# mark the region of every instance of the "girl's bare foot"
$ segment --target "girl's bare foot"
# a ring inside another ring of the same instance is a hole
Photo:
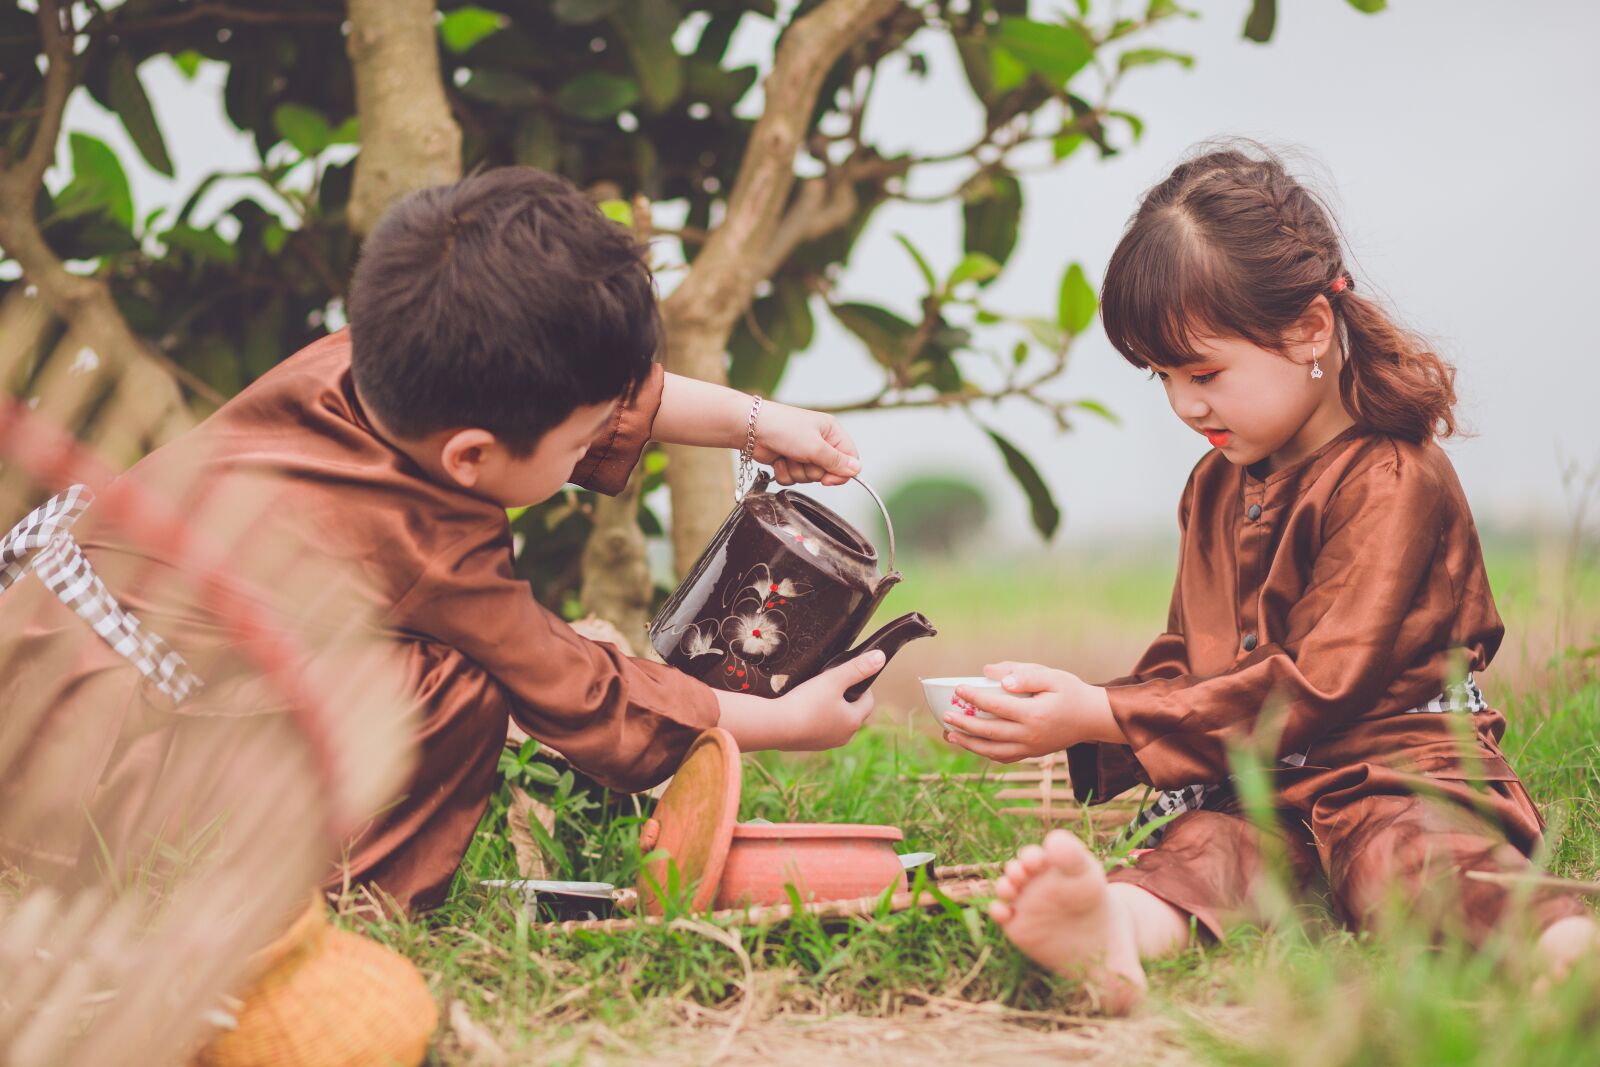
[[[1042,965],[1061,974],[1082,980],[1108,1014],[1126,1014],[1142,999],[1148,985],[1140,962],[1132,917],[1109,890],[1101,865],[1082,843],[1066,831],[1054,830],[1038,845],[1024,847],[996,882],[997,899],[989,913],[1024,953]]]

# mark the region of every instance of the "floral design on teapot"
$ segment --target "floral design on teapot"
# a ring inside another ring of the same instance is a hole
[[[727,656],[716,676],[724,687],[735,691],[749,690],[756,681],[764,680],[773,693],[781,692],[791,679],[787,672],[766,673],[782,658],[788,647],[788,619],[783,608],[793,600],[806,596],[812,589],[811,583],[773,574],[769,565],[761,562],[742,575],[722,605],[729,613],[721,618],[703,619],[685,628],[679,641],[680,650],[692,660],[711,655]]]

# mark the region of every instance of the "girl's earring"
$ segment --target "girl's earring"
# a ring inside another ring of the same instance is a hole
[[[1325,375],[1320,366],[1319,357],[1314,347],[1313,352],[1313,367],[1311,373],[1312,379],[1320,379]]]

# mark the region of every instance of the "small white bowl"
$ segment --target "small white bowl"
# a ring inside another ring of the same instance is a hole
[[[920,678],[927,704],[942,729],[961,729],[960,721],[963,717],[994,718],[992,714],[981,710],[956,696],[956,688],[983,689],[1001,689],[1001,682],[981,676],[954,677]]]

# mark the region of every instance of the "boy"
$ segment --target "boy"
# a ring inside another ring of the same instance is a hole
[[[599,780],[623,789],[641,790],[667,777],[700,731],[720,723],[745,748],[823,749],[847,742],[873,708],[871,695],[847,703],[843,690],[882,667],[881,653],[866,654],[772,701],[717,692],[673,670],[583,639],[535,601],[514,574],[506,507],[542,502],[570,481],[605,493],[619,491],[648,440],[736,448],[745,445],[753,400],[729,389],[665,374],[655,360],[661,326],[642,248],[565,180],[527,168],[503,168],[408,196],[392,209],[365,243],[349,295],[350,330],[328,336],[272,369],[190,434],[135,464],[122,478],[199,507],[255,477],[278,485],[270,510],[273,526],[290,524],[315,553],[350,564],[383,629],[401,646],[405,681],[423,716],[417,768],[403,796],[351,844],[341,878],[370,883],[407,910],[439,904],[492,793],[508,716]],[[247,715],[240,690],[207,677],[225,643],[197,612],[145,595],[152,583],[128,578],[155,565],[90,508],[73,535],[124,611],[161,637],[195,670],[195,690],[152,695],[136,675],[122,702],[145,701],[119,728],[141,738],[84,751],[90,813],[104,807],[109,782],[122,809],[154,790],[162,759],[149,757],[150,737],[181,729],[187,716]],[[781,479],[840,484],[861,469],[854,446],[833,418],[769,402],[755,420],[755,459],[775,465]],[[28,657],[13,649],[9,686],[29,685]],[[6,617],[7,598],[0,596],[0,635],[21,633]]]

